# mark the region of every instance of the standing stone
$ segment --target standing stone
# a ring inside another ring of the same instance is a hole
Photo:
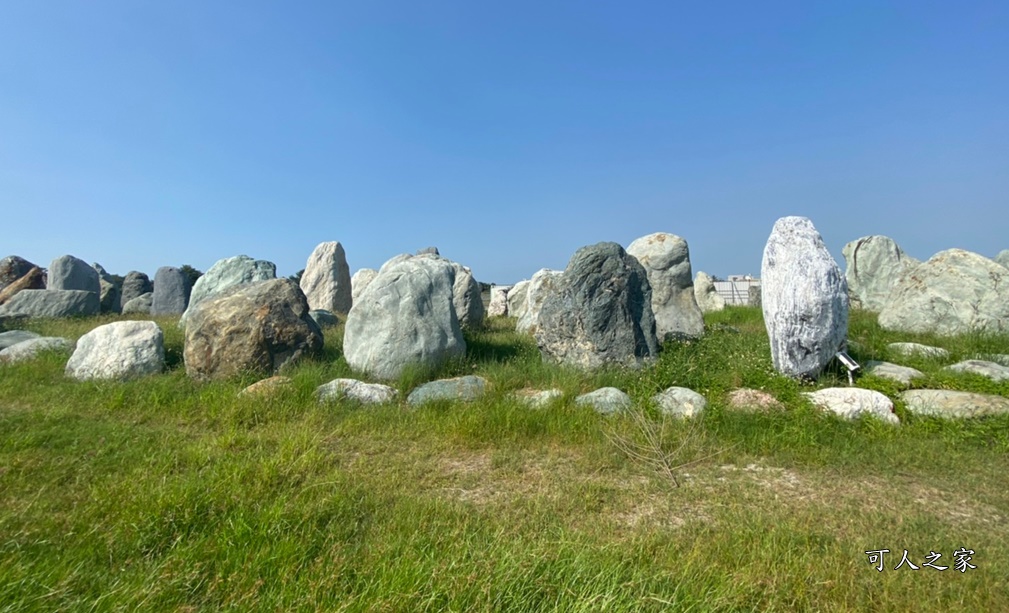
[[[471,269],[455,262],[449,261],[455,269],[455,281],[453,287],[453,304],[461,327],[469,328],[481,327],[485,314],[480,285],[473,275]]]
[[[846,244],[843,249],[843,255],[847,264],[845,275],[852,306],[878,312],[883,309],[892,290],[900,277],[909,269],[919,265],[919,261],[906,255],[892,239],[886,236],[874,235],[861,238]]]
[[[540,311],[534,336],[544,359],[583,368],[594,368],[610,364],[634,366],[657,355],[659,349],[651,307],[651,290],[645,270],[639,262],[616,243],[605,242],[579,249],[573,256],[559,281],[557,288],[546,296]]]
[[[38,318],[57,318],[98,315],[100,307],[98,294],[94,292],[79,290],[26,289],[17,293],[7,302],[0,306],[0,315],[6,316],[17,315]]]
[[[251,372],[271,375],[285,366],[307,356],[317,355],[322,350],[323,334],[310,315],[307,300],[295,281],[284,278],[232,286],[192,307],[186,326],[184,356],[187,375],[195,379],[224,378]]]
[[[809,218],[793,216],[778,219],[764,249],[761,273],[763,312],[770,343],[773,364],[777,371],[792,377],[815,379],[837,352],[845,347],[848,323],[848,299],[846,281]]]
[[[706,408],[707,402],[704,396],[688,388],[673,386],[653,396],[653,400],[661,413],[668,415],[687,418],[699,416]]]
[[[757,285],[758,286],[751,285],[748,289],[747,304],[749,307],[762,308],[761,286]]]
[[[369,268],[362,268],[357,271],[351,279],[352,297],[352,304],[357,301],[360,295],[374,279],[378,274],[377,270]]]
[[[76,347],[65,368],[66,375],[79,380],[103,379],[122,380],[161,372],[165,365],[165,357],[162,329],[153,321],[119,321],[100,326],[83,335],[78,341]]]
[[[0,305],[5,304],[19,292],[26,289],[42,290],[45,289],[45,275],[40,268],[35,267],[2,289],[0,289]]]
[[[142,272],[134,271],[130,271],[124,279],[120,293],[120,302],[122,307],[135,298],[142,295],[153,291],[153,286],[148,276]]]
[[[513,285],[509,291],[507,299],[508,303],[507,311],[509,316],[517,319],[521,319],[527,310],[528,288],[530,284],[530,280],[522,280]]]
[[[312,309],[322,309],[337,313],[348,313],[352,305],[352,283],[344,249],[338,241],[320,243],[310,255],[300,281],[300,285]]]
[[[978,254],[959,249],[950,249],[937,254],[924,263],[907,271],[898,281],[886,305],[879,315],[879,323],[884,329],[915,333],[933,332],[942,335],[950,335],[982,330],[994,332],[1009,331],[1009,270],[993,261]]]
[[[694,293],[696,302],[702,313],[721,311],[725,308],[725,300],[717,291],[712,277],[703,271],[698,271],[694,283]]]
[[[204,300],[221,293],[225,290],[235,286],[254,283],[260,281],[276,279],[276,268],[273,263],[263,260],[254,260],[245,254],[219,260],[204,274],[193,285],[187,311]],[[188,319],[188,315],[184,314],[180,323],[184,324]],[[157,280],[154,288],[157,290]]]
[[[535,274],[529,282],[526,291],[526,297],[522,313],[516,325],[516,330],[521,333],[534,334],[538,325],[538,320],[543,304],[547,297],[556,291],[563,276],[563,271],[556,271],[548,269],[542,269]]]
[[[14,255],[0,259],[0,291],[27,274],[37,266],[21,257]],[[43,287],[31,289],[45,289]]]
[[[453,286],[455,282],[455,268],[445,259],[429,257],[409,257],[385,265],[354,303],[346,320],[343,345],[345,358],[352,368],[386,380],[397,378],[406,367],[433,368],[452,358],[464,355],[466,346],[453,303]]]
[[[508,315],[508,293],[512,286],[504,285],[506,286],[492,286],[491,291],[490,303],[486,314],[491,317],[499,317]]]
[[[684,239],[676,235],[660,232],[636,239],[627,249],[627,253],[636,258],[645,269],[651,289],[651,305],[656,325],[656,334],[660,340],[697,338],[703,335],[704,325],[702,313],[695,299],[688,245]]]
[[[1002,250],[999,254],[995,256],[994,261],[999,264],[1009,269],[1009,249],[1005,249],[1007,250]]]
[[[191,290],[189,279],[179,268],[171,267],[160,267],[155,276],[150,314],[155,316],[166,315],[179,315],[185,312],[189,302]]]
[[[70,255],[65,255],[52,260],[48,272],[47,289],[60,290],[77,290],[90,291],[100,295],[101,289],[99,276],[96,270],[82,260]]]
[[[99,263],[93,263],[92,266],[99,276],[100,286],[100,308],[102,313],[117,313],[121,312],[121,291],[120,284],[113,275],[109,274]]]

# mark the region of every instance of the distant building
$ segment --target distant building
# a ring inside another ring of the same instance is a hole
[[[725,301],[726,305],[746,305],[751,304],[750,293],[750,288],[753,287],[759,294],[760,280],[748,275],[730,275],[727,280],[715,280],[714,285],[717,292]]]

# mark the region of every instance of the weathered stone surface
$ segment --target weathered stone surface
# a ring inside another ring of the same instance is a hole
[[[944,359],[949,357],[949,352],[945,349],[937,347],[910,342],[897,342],[888,344],[887,348],[890,353],[900,356],[908,357],[917,356],[934,359]]]
[[[355,272],[351,280],[352,294],[352,303],[356,301],[360,295],[374,279],[378,274],[377,270],[369,268],[363,268]]]
[[[604,387],[576,397],[575,401],[576,405],[590,407],[600,414],[613,414],[628,410],[632,406],[632,402],[629,396],[624,392],[616,388],[610,387]]]
[[[160,267],[156,273],[154,283],[150,314],[155,316],[170,315],[178,315],[185,312],[189,303],[191,292],[189,278],[177,267]]]
[[[435,255],[440,255],[438,248],[433,246],[420,249],[416,252],[416,255],[428,255],[426,254]]]
[[[0,350],[0,363],[5,363],[10,364],[33,359],[42,351],[68,349],[73,345],[68,339],[57,337],[37,337],[10,346],[4,349]]]
[[[311,309],[320,309],[340,313],[348,313],[352,305],[352,283],[344,249],[340,242],[332,241],[319,244],[310,255],[300,281],[300,285],[307,298]]]
[[[514,397],[524,404],[532,408],[543,408],[550,405],[550,404],[563,398],[563,390],[552,388],[547,390],[525,389],[514,391]]]
[[[344,355],[350,367],[386,381],[398,377],[405,367],[433,368],[452,358],[465,354],[465,343],[452,300],[455,270],[449,262],[440,258],[408,256],[391,264],[387,263],[355,302],[347,318],[344,336]]]
[[[841,417],[848,419],[856,419],[864,414],[872,416],[894,425],[899,424],[899,418],[893,412],[893,403],[888,397],[881,393],[876,391],[852,387],[838,387],[836,388],[827,388],[811,393],[804,393],[814,404]]]
[[[704,334],[703,315],[695,299],[688,244],[683,238],[669,233],[655,233],[636,239],[627,249],[627,253],[637,259],[645,269],[651,289],[651,305],[656,327],[656,335],[661,340],[698,338]]]
[[[103,313],[117,313],[121,312],[121,289],[120,284],[114,276],[110,274],[98,263],[93,263],[92,266],[99,276],[100,290],[100,311]]]
[[[5,287],[0,292],[0,305],[7,303],[15,295],[19,292],[26,289],[31,289],[40,290],[45,289],[45,275],[40,268],[35,267]]]
[[[886,305],[879,314],[879,325],[885,329],[917,333],[932,332],[943,335],[959,334],[975,330],[1009,331],[1009,269],[977,254],[959,249],[950,249],[939,253],[901,276]]]
[[[50,290],[26,289],[17,293],[6,303],[0,306],[0,315],[8,315],[21,314],[31,317],[41,318],[46,317],[56,318],[95,315],[99,313],[100,304],[98,293],[80,290]]]
[[[838,351],[845,347],[848,324],[848,297],[845,279],[809,218],[792,216],[778,219],[764,249],[761,273],[761,295],[764,318],[769,337],[773,364],[776,370],[788,376],[814,380]]]
[[[975,357],[979,359],[987,361],[994,362],[1003,366],[1009,366],[1009,354],[982,354]]]
[[[408,395],[407,402],[413,406],[418,406],[429,402],[443,400],[458,400],[469,402],[477,399],[485,393],[487,386],[486,380],[478,376],[469,375],[455,378],[431,381],[416,388]]]
[[[106,380],[122,380],[161,372],[165,366],[165,359],[162,329],[153,321],[119,321],[99,326],[81,337],[65,368],[66,375],[79,380],[101,379]]]
[[[132,300],[144,294],[153,292],[153,285],[147,275],[141,272],[135,271],[131,271],[125,276],[120,293],[120,301],[121,311]]]
[[[594,368],[610,364],[636,366],[657,356],[659,348],[651,308],[651,291],[645,271],[639,261],[628,254],[617,243],[600,243],[579,249],[571,259],[555,290],[548,294],[541,307],[534,336],[544,359],[581,368]]]
[[[912,379],[924,376],[922,372],[916,369],[895,364],[890,362],[870,360],[864,364],[864,370],[866,374],[869,374],[896,382],[906,386],[911,384]]]
[[[508,316],[513,317],[518,321],[524,316],[527,310],[528,289],[530,284],[530,280],[522,280],[513,285],[508,295]]]
[[[47,290],[77,290],[90,291],[100,295],[100,281],[98,273],[92,267],[82,260],[70,255],[64,255],[53,260],[48,270]]]
[[[891,292],[896,285],[898,279],[910,269],[918,265],[919,261],[906,255],[891,237],[873,235],[860,238],[845,245],[842,252],[847,264],[845,274],[852,306],[879,312],[883,309]]]
[[[508,315],[508,293],[512,286],[506,285],[502,286],[493,286],[491,289],[490,303],[487,310],[487,317],[499,317]]]
[[[967,418],[1003,414],[1009,414],[1009,399],[1001,396],[949,390],[912,390],[901,393],[901,398],[905,404],[908,411],[915,414],[948,418]]]
[[[199,379],[228,377],[247,372],[271,374],[304,357],[315,355],[322,350],[323,334],[310,315],[306,298],[296,283],[286,278],[232,286],[194,305],[190,312],[186,327],[184,356],[187,375]]]
[[[694,282],[694,293],[696,302],[702,313],[721,311],[725,308],[725,300],[717,291],[712,277],[703,271],[699,271],[696,276]]]
[[[188,305],[187,311],[204,300],[217,295],[232,287],[268,280],[276,279],[276,266],[271,262],[263,260],[255,260],[245,254],[219,260],[199,278],[193,286]],[[189,314],[184,312],[182,320],[183,326],[188,320]],[[154,288],[157,290],[157,280]]]
[[[38,268],[36,265],[16,255],[11,255],[0,260],[0,291],[27,274],[34,268]],[[43,287],[32,289],[44,289],[44,285]]]
[[[39,333],[21,330],[14,330],[0,333],[0,351],[15,344],[40,337]]]
[[[270,377],[266,378],[249,385],[238,393],[239,397],[271,398],[281,394],[291,389],[293,382],[291,378],[280,375]]]
[[[967,360],[945,367],[943,370],[976,374],[990,379],[996,382],[1009,380],[1009,367],[1004,366],[994,362],[981,360]]]
[[[994,261],[999,264],[1009,269],[1009,249],[1000,251],[995,257]]]
[[[519,308],[521,312],[516,325],[516,331],[523,333],[534,334],[537,328],[539,315],[543,304],[547,297],[556,291],[563,276],[563,271],[556,271],[548,269],[542,269],[535,273],[525,288],[525,301]]]
[[[318,324],[320,328],[334,327],[339,325],[340,319],[333,313],[327,310],[319,309],[312,309],[309,314],[312,319]]]
[[[394,401],[398,395],[398,391],[388,385],[367,383],[354,379],[340,378],[319,386],[316,390],[316,395],[320,403],[339,400],[344,398],[365,404],[380,404]]]
[[[455,278],[453,286],[453,303],[460,326],[467,328],[479,327],[483,324],[485,310],[481,296],[481,289],[479,283],[474,277],[470,268],[453,261],[440,258],[451,264],[455,270]],[[422,255],[417,257],[441,258],[432,254]]]
[[[153,302],[153,292],[148,292],[132,299],[123,305],[122,310],[122,314],[140,314],[147,315],[151,314],[151,310]]]
[[[688,388],[680,387],[671,387],[653,396],[653,400],[662,413],[669,415],[688,418],[700,415],[706,407],[707,402],[704,396]]]
[[[746,388],[740,388],[731,391],[727,397],[727,404],[728,408],[737,410],[753,412],[767,411],[784,410],[785,406],[772,395],[761,390]]]

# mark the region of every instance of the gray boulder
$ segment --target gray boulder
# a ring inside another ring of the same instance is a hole
[[[534,334],[537,328],[539,317],[543,304],[550,295],[556,292],[563,276],[563,271],[556,271],[548,269],[542,269],[533,275],[525,290],[526,296],[524,303],[520,309],[521,313],[516,324],[516,330],[521,333]]]
[[[995,257],[994,261],[1003,266],[1009,269],[1009,249],[1000,251]]]
[[[319,244],[310,255],[300,281],[300,285],[308,300],[311,309],[320,309],[344,314],[350,311],[352,303],[352,283],[344,249],[340,242],[332,241]]]
[[[141,272],[135,271],[131,271],[125,276],[120,293],[120,306],[122,311],[125,308],[126,304],[135,298],[147,293],[153,292],[153,285],[147,275]]]
[[[968,418],[992,415],[1009,414],[1009,399],[1001,396],[949,390],[929,390],[925,389],[902,392],[901,397],[908,411],[913,414],[946,418]]]
[[[762,309],[769,338],[773,365],[778,372],[796,378],[815,379],[838,351],[845,347],[848,324],[848,294],[844,278],[811,221],[804,217],[791,216],[779,219],[774,226],[763,253],[761,276]]]
[[[698,338],[704,334],[704,325],[702,313],[696,302],[688,246],[684,239],[673,234],[659,232],[636,239],[627,249],[627,253],[637,259],[645,269],[651,289],[651,309],[654,315],[657,336],[661,340]]]
[[[162,329],[153,321],[120,321],[99,326],[81,337],[65,368],[66,375],[79,380],[123,380],[161,372],[165,366],[165,356]]]
[[[918,356],[933,359],[944,359],[949,357],[949,351],[943,348],[910,342],[895,342],[887,345],[887,350],[891,353],[899,356],[908,357],[914,357]]]
[[[369,268],[363,268],[356,271],[351,279],[352,295],[352,303],[356,301],[360,295],[374,279],[378,274],[377,270]]]
[[[846,270],[845,275],[852,306],[878,312],[884,308],[891,293],[900,277],[921,262],[906,255],[892,238],[879,235],[873,235],[860,238],[845,245],[842,252],[846,262]]]
[[[611,387],[604,387],[576,397],[575,402],[577,406],[585,406],[593,408],[596,412],[606,415],[613,414],[625,411],[631,408],[632,404],[631,398],[624,391]]]
[[[191,292],[189,277],[177,267],[160,267],[155,275],[150,314],[155,316],[170,315],[179,315],[185,312],[189,303]]]
[[[0,290],[13,283],[25,275],[30,271],[37,266],[21,257],[14,255],[0,259]],[[37,289],[45,289],[43,287]]]
[[[320,328],[334,327],[339,325],[340,319],[333,313],[327,310],[321,309],[314,309],[309,312],[310,317],[317,323]]]
[[[979,330],[1009,331],[1009,269],[977,254],[959,249],[950,249],[939,253],[900,277],[886,305],[879,314],[879,325],[885,329],[916,333],[933,332],[942,335],[950,335]]]
[[[97,315],[100,309],[99,296],[96,292],[77,290],[26,289],[17,293],[7,302],[0,307],[0,315],[15,315],[19,314],[35,318],[58,318]]]
[[[486,380],[481,377],[469,375],[461,377],[432,381],[417,387],[409,395],[406,402],[413,406],[418,406],[429,402],[443,400],[456,400],[468,402],[478,399],[485,393],[487,386]]]
[[[217,295],[232,287],[268,280],[276,279],[276,268],[273,263],[263,260],[254,260],[245,254],[219,260],[197,280],[193,286],[186,313],[184,313],[180,324],[184,326],[188,319],[188,311],[204,300]],[[157,281],[154,288],[157,289]]]
[[[343,345],[345,358],[351,367],[381,379],[396,379],[406,367],[434,368],[451,358],[465,355],[465,343],[453,303],[453,286],[455,282],[455,267],[439,257],[409,257],[386,264],[354,303],[346,320]]]
[[[65,255],[52,260],[48,272],[47,289],[56,290],[78,290],[89,291],[100,295],[100,278],[96,270],[82,260],[70,255]]]
[[[117,313],[121,312],[121,285],[114,276],[110,274],[98,263],[93,263],[92,266],[99,275],[100,289],[100,311],[103,313]]]
[[[390,402],[396,399],[398,395],[398,391],[387,385],[362,382],[354,379],[340,378],[319,386],[316,390],[316,397],[320,403],[329,402],[346,399],[366,404],[380,404]]]
[[[661,412],[665,414],[680,417],[697,417],[706,409],[707,402],[704,396],[688,388],[682,387],[671,387],[653,396],[653,400]]]
[[[323,333],[309,315],[307,300],[296,282],[284,278],[231,286],[193,306],[186,325],[184,355],[187,376],[198,379],[223,378],[251,372],[272,375],[287,365],[305,357],[319,355],[323,344]]]
[[[974,374],[982,376],[997,382],[1009,380],[1009,367],[994,362],[981,360],[966,360],[946,367],[942,370]]]
[[[548,294],[541,307],[534,336],[544,359],[581,368],[594,368],[606,365],[636,366],[657,356],[659,349],[651,307],[651,290],[644,267],[618,244],[610,242],[581,248],[572,257],[555,290]]]
[[[483,323],[485,311],[481,295],[481,288],[478,281],[474,277],[470,268],[455,262],[450,262],[455,269],[455,281],[453,287],[453,304],[461,327],[471,328],[480,327]]]
[[[715,312],[724,310],[725,306],[725,300],[717,291],[712,277],[703,271],[698,271],[693,284],[696,303],[702,313]]]
[[[39,333],[21,330],[13,330],[0,333],[0,351],[14,345],[29,340],[40,337]]]
[[[132,299],[123,305],[122,310],[122,314],[133,314],[150,315],[154,296],[153,292],[148,292]]]
[[[10,364],[35,359],[40,352],[52,350],[65,350],[70,348],[72,344],[68,339],[57,337],[37,337],[10,346],[0,351],[0,363]]]
[[[815,392],[803,394],[814,404],[845,419],[856,419],[862,415],[868,415],[895,425],[899,424],[899,418],[893,412],[893,402],[885,395],[876,391],[852,387],[838,387],[819,390]]]
[[[509,291],[507,299],[508,303],[507,310],[508,316],[521,320],[527,310],[528,289],[530,284],[530,280],[521,280],[512,286]]]
[[[865,373],[896,382],[904,386],[909,386],[914,378],[918,378],[924,376],[922,372],[916,369],[895,364],[890,362],[870,360],[864,364],[864,369]]]

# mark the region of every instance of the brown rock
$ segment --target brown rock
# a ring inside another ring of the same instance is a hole
[[[753,412],[779,410],[784,409],[784,405],[772,395],[766,392],[759,390],[747,388],[740,388],[729,393],[728,398],[728,408]]]
[[[238,395],[241,397],[245,396],[264,397],[271,397],[291,387],[292,381],[289,377],[283,376],[274,376],[256,382],[243,389]]]
[[[0,305],[6,303],[16,294],[22,290],[27,289],[45,289],[45,276],[42,270],[38,267],[33,267],[32,269],[9,285],[0,290]]]

